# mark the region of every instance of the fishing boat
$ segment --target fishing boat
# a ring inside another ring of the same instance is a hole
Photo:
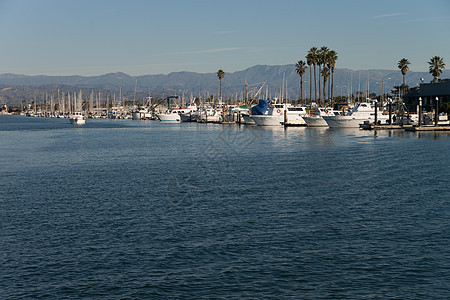
[[[71,115],[70,119],[70,123],[73,124],[77,125],[81,125],[85,124],[85,120],[82,113],[80,112],[75,112]]]

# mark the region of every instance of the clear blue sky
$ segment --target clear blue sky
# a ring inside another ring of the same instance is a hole
[[[385,0],[371,1],[329,0],[325,1],[279,0],[268,1],[256,0],[154,0],[143,1],[87,0],[0,0],[0,73],[60,75],[99,75],[111,72],[124,72],[131,75],[166,74],[179,71],[214,72],[221,68],[226,72],[240,71],[257,64],[270,65],[283,65],[302,60],[311,46],[325,46],[336,51],[339,57],[336,67],[356,70],[375,69],[396,69],[397,62],[404,57],[411,61],[410,71],[428,71],[428,58],[437,55],[442,57],[450,69],[450,0]]]

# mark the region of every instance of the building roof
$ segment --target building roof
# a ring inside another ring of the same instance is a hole
[[[436,83],[424,83],[420,84],[419,88],[415,90],[411,90],[412,94],[411,96],[418,96],[422,97],[431,96],[449,96],[450,94],[450,79],[443,79]]]

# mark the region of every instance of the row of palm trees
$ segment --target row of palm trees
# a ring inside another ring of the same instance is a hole
[[[313,82],[311,69],[313,68],[314,76],[314,101],[322,100],[324,105],[326,98],[327,80],[328,82],[328,97],[332,99],[333,98],[334,76],[335,65],[338,58],[336,51],[328,49],[328,47],[324,46],[319,49],[316,47],[311,47],[306,56],[306,62],[300,59],[295,65],[297,74],[300,76],[300,87],[301,91],[300,100],[303,101],[303,77],[306,71],[307,65],[310,70],[310,97],[312,100],[312,86]],[[317,66],[318,68],[319,76],[319,80],[317,80]],[[323,80],[323,89],[321,89],[321,80]],[[331,75],[331,85],[328,80]],[[317,82],[318,84],[318,90],[317,87]]]
[[[300,96],[300,100],[303,101],[303,77],[306,71],[308,65],[310,69],[310,97],[312,100],[312,75],[311,68],[314,67],[314,79],[315,101],[322,99],[325,105],[326,85],[331,73],[331,86],[329,81],[328,84],[328,95],[330,99],[333,99],[334,76],[334,72],[337,59],[338,59],[337,52],[333,50],[329,50],[325,45],[319,49],[316,47],[311,47],[306,57],[306,62],[300,59],[295,65],[296,71],[300,78],[300,88],[301,92]],[[442,58],[438,56],[433,56],[429,62],[429,72],[434,78],[434,82],[438,82],[439,77],[442,73],[445,66]],[[397,65],[401,72],[403,77],[402,89],[406,89],[407,86],[405,81],[405,77],[409,68],[410,63],[408,59],[402,58]],[[319,69],[319,73],[323,79],[323,99],[321,96],[321,79],[318,80],[319,88],[319,95],[317,92],[317,86],[316,69],[317,65]],[[221,80],[225,77],[225,73],[222,69],[218,69],[217,76],[220,83],[219,98],[221,101]]]
[[[300,89],[301,91],[300,100],[303,101],[303,77],[306,72],[307,66],[309,66],[310,72],[310,97],[312,100],[312,83],[314,82],[314,100],[322,100],[325,105],[326,95],[326,84],[331,74],[331,86],[329,81],[328,84],[328,95],[330,99],[333,99],[334,76],[335,65],[338,58],[336,50],[329,50],[325,45],[319,49],[316,47],[311,47],[306,57],[306,62],[300,59],[295,65],[296,71],[300,78]],[[445,66],[442,58],[438,56],[433,56],[429,62],[429,72],[434,78],[434,82],[438,82],[439,77],[442,73]],[[398,68],[400,69],[403,76],[403,82],[402,87],[406,89],[405,77],[409,68],[410,63],[408,59],[402,58],[398,63]],[[321,96],[321,78],[317,82],[316,74],[316,69],[317,65],[319,69],[319,75],[322,76],[323,82],[323,92]],[[314,81],[312,79],[312,74],[311,70],[312,66],[314,73]],[[320,86],[317,93],[317,83]]]
[[[445,64],[442,57],[437,56],[433,56],[435,57],[431,57],[430,61],[428,62],[429,66],[429,72],[434,78],[433,82],[438,82],[439,78],[439,77],[442,73],[444,68],[445,68]],[[403,86],[406,87],[405,78],[406,75],[409,68],[410,63],[408,59],[404,58],[402,58],[398,63],[398,67],[401,71],[403,78]]]

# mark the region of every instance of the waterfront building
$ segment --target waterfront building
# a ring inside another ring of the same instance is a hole
[[[423,107],[426,111],[432,111],[435,106],[435,101],[436,97],[438,97],[440,104],[445,103],[450,101],[450,79],[439,80],[437,83],[432,82],[430,83],[422,83],[417,87],[411,88],[404,96],[404,102],[407,107],[409,111],[416,111],[419,103],[419,98],[421,98]]]

